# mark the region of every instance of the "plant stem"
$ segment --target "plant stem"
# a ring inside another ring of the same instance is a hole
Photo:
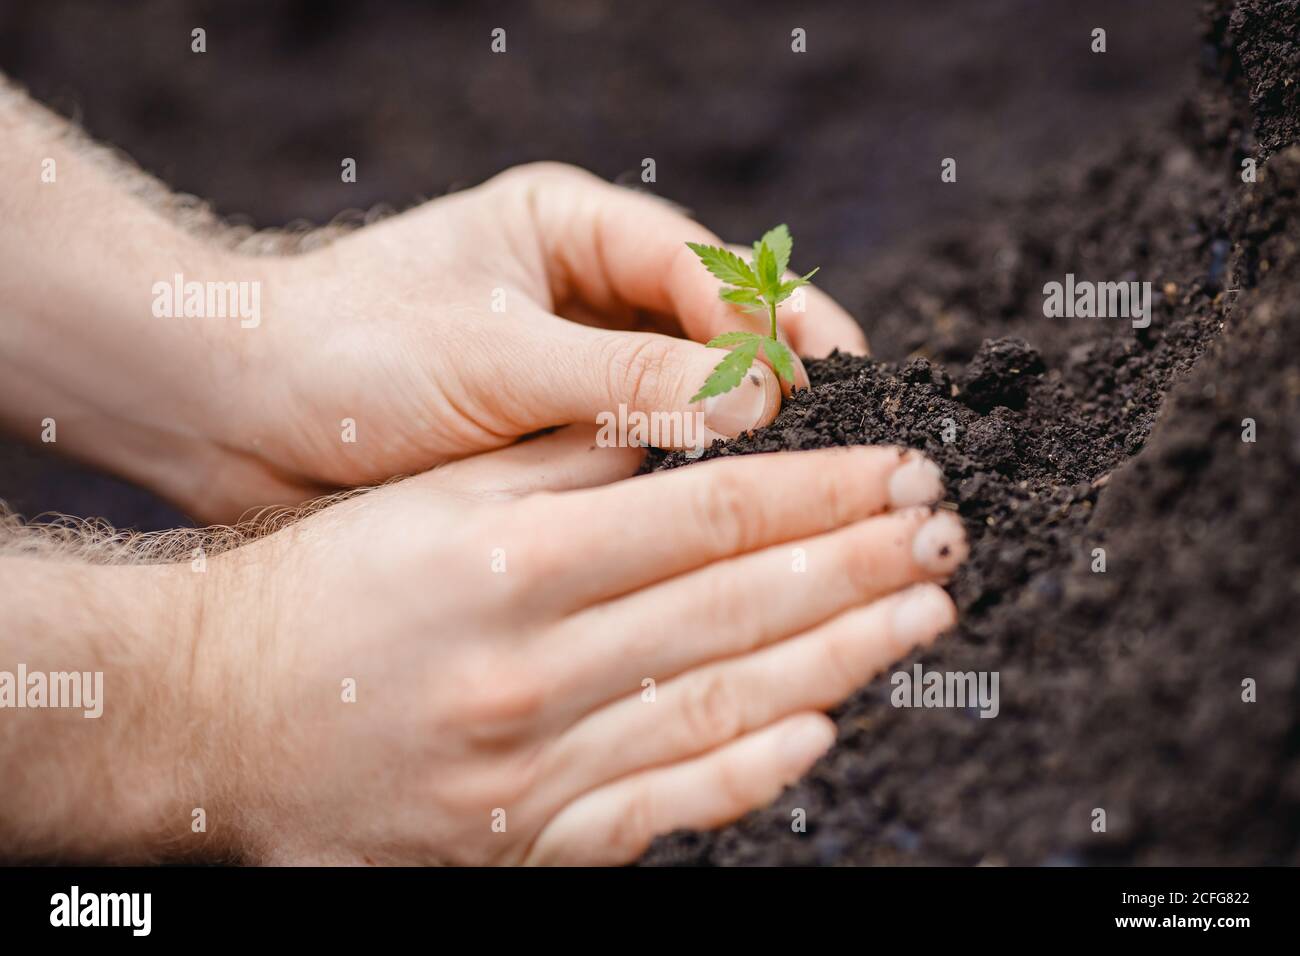
[[[770,336],[773,341],[777,341],[777,330],[776,307],[775,303],[769,303],[770,323]]]

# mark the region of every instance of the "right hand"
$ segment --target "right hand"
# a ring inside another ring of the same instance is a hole
[[[618,864],[636,859],[656,835],[678,828],[713,828],[771,801],[833,744],[835,727],[823,714],[887,666],[952,626],[956,610],[938,582],[966,557],[960,521],[922,506],[942,496],[939,471],[917,454],[879,446],[734,458],[608,484],[635,472],[641,453],[634,449],[592,451],[591,430],[572,428],[442,468],[333,506],[288,529],[213,560],[200,660],[207,694],[225,695],[207,739],[225,742],[229,764],[204,778],[226,780],[232,847],[254,863]],[[355,681],[355,703],[342,700],[347,680]],[[797,572],[794,549],[802,549],[807,571]]]

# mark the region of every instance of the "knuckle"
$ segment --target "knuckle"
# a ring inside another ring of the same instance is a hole
[[[881,583],[882,573],[882,562],[878,547],[854,546],[854,540],[846,540],[840,550],[845,572],[854,591],[858,593],[872,589]]]
[[[648,336],[628,340],[623,335],[612,340],[603,366],[608,370],[607,390],[612,400],[624,402],[636,410],[654,410],[664,399],[671,400],[681,377],[681,371],[675,359],[675,347],[670,341]]]
[[[493,762],[495,771],[491,796],[494,805],[514,807],[522,807],[536,791],[542,779],[541,771],[542,749],[539,743],[520,748],[518,752],[506,759]]]
[[[886,667],[892,666],[907,657],[915,648],[915,643],[904,640],[902,636],[891,627],[885,631],[883,639],[884,655],[883,659],[888,661]]]
[[[565,179],[597,179],[594,175],[575,165],[557,161],[541,160],[526,164],[524,168],[530,175],[540,178]]]
[[[631,795],[621,813],[617,814],[612,822],[608,836],[610,846],[616,853],[629,859],[636,858],[657,834],[653,800],[648,792],[640,791]]]
[[[859,592],[874,592],[899,585],[912,578],[911,540],[915,531],[914,522],[907,515],[892,515],[871,520],[845,530],[838,538],[837,549],[852,586]]]
[[[694,591],[689,600],[692,624],[697,633],[704,635],[717,647],[729,653],[747,653],[765,645],[774,634],[770,616],[764,616],[762,603],[753,599],[752,582],[724,563],[696,576],[692,583]]]
[[[761,510],[752,506],[753,490],[749,481],[741,476],[735,469],[718,468],[703,486],[698,498],[700,513],[697,517],[701,527],[709,529],[710,536],[732,554],[748,551],[753,542],[762,539]]]
[[[827,641],[823,650],[828,684],[837,696],[846,696],[859,686],[865,676],[859,673],[859,669],[855,666],[856,656],[848,638],[837,637]],[[892,633],[886,639],[892,641]]]
[[[507,543],[502,546],[507,558],[506,593],[519,597],[534,590],[538,584],[552,581],[572,563],[572,553],[563,546],[563,541],[551,531],[555,524],[555,502],[559,496],[554,492],[538,492],[513,502],[503,509],[498,522],[494,526],[497,539]]]
[[[587,180],[598,180],[594,175],[574,165],[552,161],[536,161],[515,166],[495,177],[495,181],[503,185],[518,186],[526,189]]]
[[[852,519],[854,512],[850,498],[846,493],[841,461],[836,460],[822,473],[818,483],[819,487],[816,499],[820,504],[826,517],[826,526],[832,528],[842,527]]]
[[[712,746],[730,740],[739,734],[743,728],[741,709],[733,684],[720,674],[710,674],[701,678],[687,693],[682,708],[684,728],[696,745]]]
[[[460,676],[461,699],[456,711],[473,733],[489,736],[526,728],[542,714],[546,707],[547,689],[536,668],[517,657],[509,658],[497,653],[488,652],[472,656],[463,664]]]
[[[725,804],[738,816],[752,808],[755,801],[754,795],[744,783],[736,765],[729,759],[720,759],[715,772],[717,790],[721,795]]]
[[[914,647],[906,643],[890,621],[877,627],[872,635],[876,645],[875,655],[880,663],[886,668],[891,666],[903,660]],[[892,599],[884,605],[891,608],[897,606],[897,599]]]

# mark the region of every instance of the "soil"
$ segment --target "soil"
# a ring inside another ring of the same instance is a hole
[[[1292,493],[1300,468],[1300,261],[1300,145],[1298,3],[1222,0],[1207,5],[1201,88],[1167,125],[1049,183],[987,225],[954,233],[872,275],[855,301],[918,354],[900,363],[839,356],[808,364],[814,387],[787,404],[773,425],[708,451],[703,457],[888,441],[923,449],[941,466],[972,541],[971,558],[949,586],[962,614],[956,632],[894,669],[1000,672],[1001,713],[983,720],[974,709],[895,709],[886,673],[838,710],[839,743],[807,777],[771,806],[715,834],[678,833],[658,841],[643,862],[735,864],[1300,864],[1300,521]],[[1151,327],[1136,331],[1123,319],[1043,319],[1042,284],[1067,273],[1098,280],[1150,279],[1157,291]],[[1242,182],[1240,160],[1259,159],[1258,182]],[[1013,329],[1021,334],[973,342],[985,328]],[[807,810],[807,833],[792,833],[791,811]],[[670,454],[653,467],[684,467],[690,460]],[[1106,810],[1106,832],[1093,832],[1094,808]],[[1255,442],[1243,441],[1245,419],[1254,419]],[[1246,679],[1255,682],[1255,702],[1244,701]]]

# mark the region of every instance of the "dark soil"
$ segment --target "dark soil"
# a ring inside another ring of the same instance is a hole
[[[772,426],[705,453],[711,456],[891,441],[923,449],[941,465],[972,542],[971,558],[950,585],[963,617],[957,631],[917,657],[929,671],[1000,671],[1001,713],[982,720],[974,709],[894,709],[885,674],[839,709],[840,742],[812,773],[771,806],[715,834],[674,834],[655,843],[647,863],[1300,864],[1300,511],[1292,496],[1300,470],[1300,200],[1299,3],[1220,0],[1209,5],[1199,92],[1175,118],[1100,162],[1079,166],[979,227],[954,233],[872,273],[858,299],[888,337],[919,353],[907,362],[885,363],[840,356],[808,365],[814,387],[788,403]],[[1121,319],[1043,319],[1041,285],[1068,272],[1096,280],[1150,279],[1157,293],[1151,327],[1140,332]],[[1259,182],[1242,183],[1240,159],[1259,158]],[[807,810],[807,833],[791,832],[793,807]],[[985,328],[1011,329],[1019,334],[973,343]],[[1106,833],[1092,832],[1093,808],[1107,811]],[[1257,702],[1242,701],[1246,678],[1257,683]],[[1242,441],[1246,418],[1256,422],[1257,442]],[[1106,571],[1093,572],[1095,548],[1105,549]],[[945,419],[956,424],[956,440],[943,442]],[[674,454],[657,467],[690,464]]]

